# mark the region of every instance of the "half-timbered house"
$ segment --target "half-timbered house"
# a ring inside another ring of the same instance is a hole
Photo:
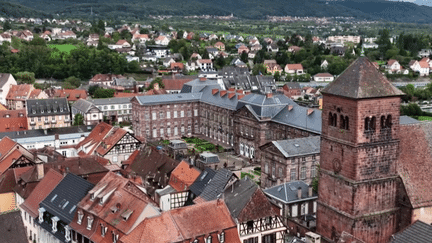
[[[16,168],[20,167],[33,166],[38,163],[44,162],[35,155],[31,153],[21,145],[13,140],[6,136],[0,140],[0,175],[4,173],[7,170],[11,168]]]
[[[97,125],[88,136],[75,147],[77,154],[97,155],[106,159],[110,160],[111,163],[118,164],[127,159],[135,150],[139,149],[141,142],[133,135],[122,128],[114,127],[106,123],[101,122]]]
[[[237,222],[237,227],[240,238],[243,243],[281,243],[285,242],[285,236],[287,233],[287,229],[284,225],[281,217],[279,213],[279,208],[272,204],[259,187],[251,180],[246,177],[245,179],[239,180],[234,183],[224,191],[223,196],[225,202],[235,222]]]

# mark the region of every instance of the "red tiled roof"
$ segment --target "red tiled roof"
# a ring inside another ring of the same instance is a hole
[[[11,86],[7,95],[6,99],[9,100],[24,100],[28,98],[33,88],[33,86],[29,84],[22,84],[20,85],[11,85]]]
[[[140,189],[138,187],[135,183],[123,177],[112,172],[108,172],[94,188],[82,199],[78,205],[79,210],[83,210],[88,215],[90,214],[99,219],[110,224],[124,234],[128,234],[132,230],[145,218],[157,215],[159,213],[156,209],[156,205],[149,196]],[[106,195],[111,192],[112,193],[101,206],[100,202],[100,196]],[[122,217],[129,212],[132,212],[127,220]],[[154,210],[145,210],[148,206],[152,206]],[[96,199],[91,199],[92,193],[96,193],[95,195]],[[113,213],[113,209],[118,210]],[[91,240],[96,240],[92,236]],[[100,232],[95,233],[100,235]]]
[[[184,64],[179,62],[174,62],[176,63],[171,63],[170,66],[171,69],[178,68],[178,69],[182,69],[184,68]]]
[[[397,62],[398,61],[394,59],[390,59],[387,64],[389,66],[393,65],[396,61]]]
[[[132,163],[136,158],[140,152],[140,150],[135,150],[129,157],[129,158],[121,163],[124,165],[128,165],[132,164]]]
[[[333,77],[333,75],[329,73],[319,73],[313,76],[317,77]]]
[[[41,180],[21,206],[28,213],[35,218],[39,215],[38,211],[39,205],[51,192],[63,178],[63,175],[59,173],[54,170],[50,169],[45,175],[43,179]]]
[[[302,64],[287,64],[286,67],[288,70],[303,70],[303,68]]]
[[[200,174],[200,171],[195,168],[184,161],[182,161],[173,171],[170,178],[169,185],[178,191],[184,191],[188,189],[189,187],[195,180]]]
[[[114,94],[114,97],[130,97],[141,96],[144,94],[140,93],[128,93],[122,92],[118,92]]]
[[[193,80],[195,79],[193,78],[184,78],[186,79],[180,78],[176,78],[172,79],[163,79],[162,82],[164,85],[164,89],[167,90],[181,90],[184,84]]]
[[[217,42],[216,42],[214,46],[216,47],[219,46],[225,46],[224,43],[223,43],[219,41]]]
[[[95,146],[87,152],[91,155],[96,148],[103,140],[111,130],[112,126],[104,122],[102,122],[98,124],[84,140],[77,144],[76,148],[78,149],[78,148],[90,146]]]
[[[68,101],[76,101],[79,99],[87,99],[87,94],[85,90],[69,89],[62,89],[60,90],[56,90],[54,96],[54,97],[58,98],[59,97],[61,98],[66,97]]]
[[[113,146],[117,144],[122,137],[128,132],[122,128],[114,127],[107,136],[103,140],[103,145],[98,146],[98,147],[96,150],[97,153],[101,155],[104,155],[111,150]]]
[[[27,122],[26,111],[24,110],[0,110],[0,132],[4,132],[19,131],[28,130],[28,126]]]
[[[422,123],[418,124],[401,126],[399,130],[400,147],[400,153],[397,168],[398,173],[401,178],[410,202],[413,208],[426,207],[432,206],[432,188],[430,185],[430,175],[432,175],[432,148],[431,144],[432,138],[432,123]]]
[[[42,90],[40,89],[34,89],[30,94],[29,99],[35,99],[39,98],[40,93],[41,95]]]
[[[198,61],[198,62],[203,63],[212,63],[212,60],[210,59],[201,59],[199,60]]]
[[[114,81],[113,80],[113,78],[125,78],[121,75],[111,74],[97,74],[91,79],[89,80],[95,82]]]
[[[126,44],[130,44],[125,40],[120,40],[115,44],[118,45],[122,45],[128,43]]]
[[[212,243],[218,243],[218,233],[225,232],[225,242],[234,243],[240,243],[240,241],[235,222],[233,221],[226,205],[221,199],[179,208],[164,212],[162,215],[144,220],[139,226],[128,235],[121,238],[119,242],[126,243],[145,243],[149,242],[156,243],[177,242],[188,243],[198,238],[200,242],[204,242],[204,237],[212,236]]]
[[[420,61],[419,64],[421,68],[429,68],[429,64],[425,61]]]

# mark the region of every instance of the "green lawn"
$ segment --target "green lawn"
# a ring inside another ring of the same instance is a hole
[[[421,121],[432,121],[432,117],[428,116],[419,116],[417,119]]]
[[[52,45],[48,45],[51,49],[57,48],[59,51],[68,53],[72,50],[76,49],[76,46],[69,44],[50,44]]]

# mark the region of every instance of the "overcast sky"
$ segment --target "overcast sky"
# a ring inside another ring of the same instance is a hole
[[[423,5],[432,6],[432,0],[391,0],[394,1],[400,1],[411,2],[415,3],[419,5]]]

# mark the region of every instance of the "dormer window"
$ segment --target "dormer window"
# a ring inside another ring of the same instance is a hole
[[[103,238],[106,234],[108,227],[107,227],[102,224],[101,225],[101,235]]]
[[[219,236],[219,242],[221,243],[225,243],[225,233],[222,231]]]
[[[211,235],[209,235],[206,240],[206,243],[211,243],[212,242],[212,238]]]
[[[57,223],[60,219],[56,216],[51,219],[52,221],[52,231],[53,233],[57,232]]]
[[[121,215],[123,219],[123,220],[127,221],[133,212],[133,210],[127,209],[126,211],[121,214]]]
[[[87,215],[87,225],[86,229],[89,230],[91,230],[92,224],[94,219],[93,216],[89,215],[88,217]]]
[[[80,210],[79,209],[78,214],[77,224],[81,225],[82,224],[82,220],[84,215],[82,211]]]
[[[120,235],[116,234],[113,230],[112,233],[113,243],[117,243],[119,236]]]

